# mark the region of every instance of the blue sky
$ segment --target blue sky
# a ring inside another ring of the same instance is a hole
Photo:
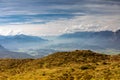
[[[0,0],[0,35],[8,35],[23,34],[39,36],[46,35],[59,35],[67,32],[82,31],[94,31],[107,30],[111,30],[116,31],[114,30],[120,29],[120,5],[120,0]]]

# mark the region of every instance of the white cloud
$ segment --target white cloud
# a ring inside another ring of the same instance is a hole
[[[8,25],[0,26],[0,34],[3,35],[12,35],[10,34],[14,35],[20,33],[30,35],[40,36],[43,35],[57,35],[62,34],[68,32],[83,31],[95,31],[110,30],[114,31],[118,29],[120,29],[120,19],[119,15],[103,15],[105,16],[101,15],[92,15],[94,16],[88,15],[90,16],[77,16],[70,19],[60,19],[55,21],[49,22],[45,24],[28,24],[12,25]]]

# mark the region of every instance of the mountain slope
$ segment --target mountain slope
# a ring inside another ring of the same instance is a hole
[[[39,48],[40,46],[41,45],[42,45],[48,42],[48,40],[46,39],[44,39],[40,37],[36,36],[33,36],[21,34],[20,35],[6,36],[0,36],[0,44],[4,46],[8,49],[12,50],[19,49],[33,48]]]
[[[115,32],[115,34],[116,42],[120,42],[120,30],[119,30]]]
[[[8,36],[0,36],[0,43],[4,43],[8,42],[6,43],[15,42],[25,43],[28,42],[26,43],[31,42],[43,42],[48,40],[46,40],[36,36],[32,36],[21,34],[20,35]]]
[[[28,79],[35,80],[82,80],[92,80],[90,79],[97,80],[119,80],[120,74],[119,69],[120,71],[120,55],[108,55],[96,53],[89,50],[75,50],[77,51],[65,52],[58,52],[39,59],[0,59],[0,78],[1,80],[5,79],[14,80],[20,80],[18,79],[24,80]]]
[[[60,38],[98,38],[105,39],[103,38],[107,39],[112,38],[116,38],[116,36],[118,40],[120,37],[120,30],[115,31],[117,32],[108,31],[104,31],[94,32],[95,31],[91,32],[93,31],[89,32],[84,31],[86,32],[77,32],[65,34],[61,35]]]
[[[120,30],[119,30],[115,32],[110,31],[106,31],[94,32],[90,31],[92,32],[77,32],[64,34],[58,37],[57,40],[58,38],[58,43],[56,44],[51,45],[51,47],[59,49],[59,48],[68,50],[75,49],[88,49],[97,51],[108,50],[113,50],[111,49],[116,50],[120,50],[120,45],[117,44],[120,44]]]
[[[46,62],[49,64],[46,64],[46,67],[57,66],[65,66],[66,64],[66,67],[69,63],[69,65],[75,63],[75,64],[79,64],[91,62],[97,61],[96,62],[103,60],[101,59],[106,60],[110,57],[109,56],[104,54],[100,54],[93,52],[89,50],[75,50],[77,51],[67,52],[58,52],[50,55],[41,59],[40,60],[41,63],[46,63]]]
[[[64,34],[60,36],[60,38],[95,38],[95,37],[105,37],[106,36],[107,37],[108,36],[109,37],[109,36],[113,36],[113,32],[110,31],[110,32],[109,31],[101,31],[101,32],[74,32],[74,33],[67,33],[67,34]],[[108,35],[110,35],[108,36]]]
[[[0,46],[0,51],[6,51],[8,50],[1,45]]]
[[[5,48],[4,47],[0,45],[0,58],[29,58],[33,57],[25,53],[15,52],[10,51]]]

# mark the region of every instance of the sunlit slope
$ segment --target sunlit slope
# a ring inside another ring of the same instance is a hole
[[[75,50],[77,51],[65,52],[58,52],[39,59],[1,59],[0,62],[0,80],[27,80],[25,79],[32,80],[119,80],[120,78],[120,55],[108,55],[96,53],[89,50]]]

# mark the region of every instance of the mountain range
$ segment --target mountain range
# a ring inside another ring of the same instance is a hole
[[[115,53],[120,52],[120,30],[115,31],[117,32],[108,31],[90,32],[84,31],[86,32],[79,32],[69,33],[63,34],[59,36],[55,36],[48,38],[50,37],[45,37],[45,40],[44,37],[33,36],[21,34],[20,35],[8,36],[0,36],[0,45],[2,45],[5,47],[0,46],[0,58],[8,57],[12,58],[16,58],[23,57],[21,58],[28,57],[32,57],[30,56],[37,58],[44,56],[57,51],[65,51],[79,49],[88,49],[92,50],[106,53],[109,52]],[[28,54],[23,54],[26,53]]]
[[[94,32],[90,31],[92,32],[84,31],[86,32],[77,32],[64,34],[58,37],[63,38],[94,38],[107,39],[112,39],[117,40],[115,39],[120,40],[120,30],[115,31],[117,32],[108,31],[104,31]]]
[[[87,49],[98,50],[102,51],[100,50],[113,49],[120,50],[120,45],[117,44],[120,44],[120,30],[115,31],[117,32],[108,31],[104,31],[94,32],[95,31],[87,32],[89,31],[79,32],[69,33],[63,34],[58,37],[57,36],[58,43],[51,45],[51,47],[55,48],[70,49],[68,50],[74,49],[72,50],[77,49]]]
[[[0,44],[4,46],[9,49],[13,49],[24,48],[35,47],[35,48],[39,46],[44,43],[48,42],[48,40],[46,39],[40,38],[42,37],[28,35],[21,34],[19,35],[10,35],[6,36],[0,35]]]
[[[43,42],[48,40],[46,40],[36,36],[33,36],[21,34],[20,35],[6,36],[2,36],[1,34],[0,39],[0,43],[4,43],[13,42],[24,43],[28,42],[26,43],[31,42]]]

